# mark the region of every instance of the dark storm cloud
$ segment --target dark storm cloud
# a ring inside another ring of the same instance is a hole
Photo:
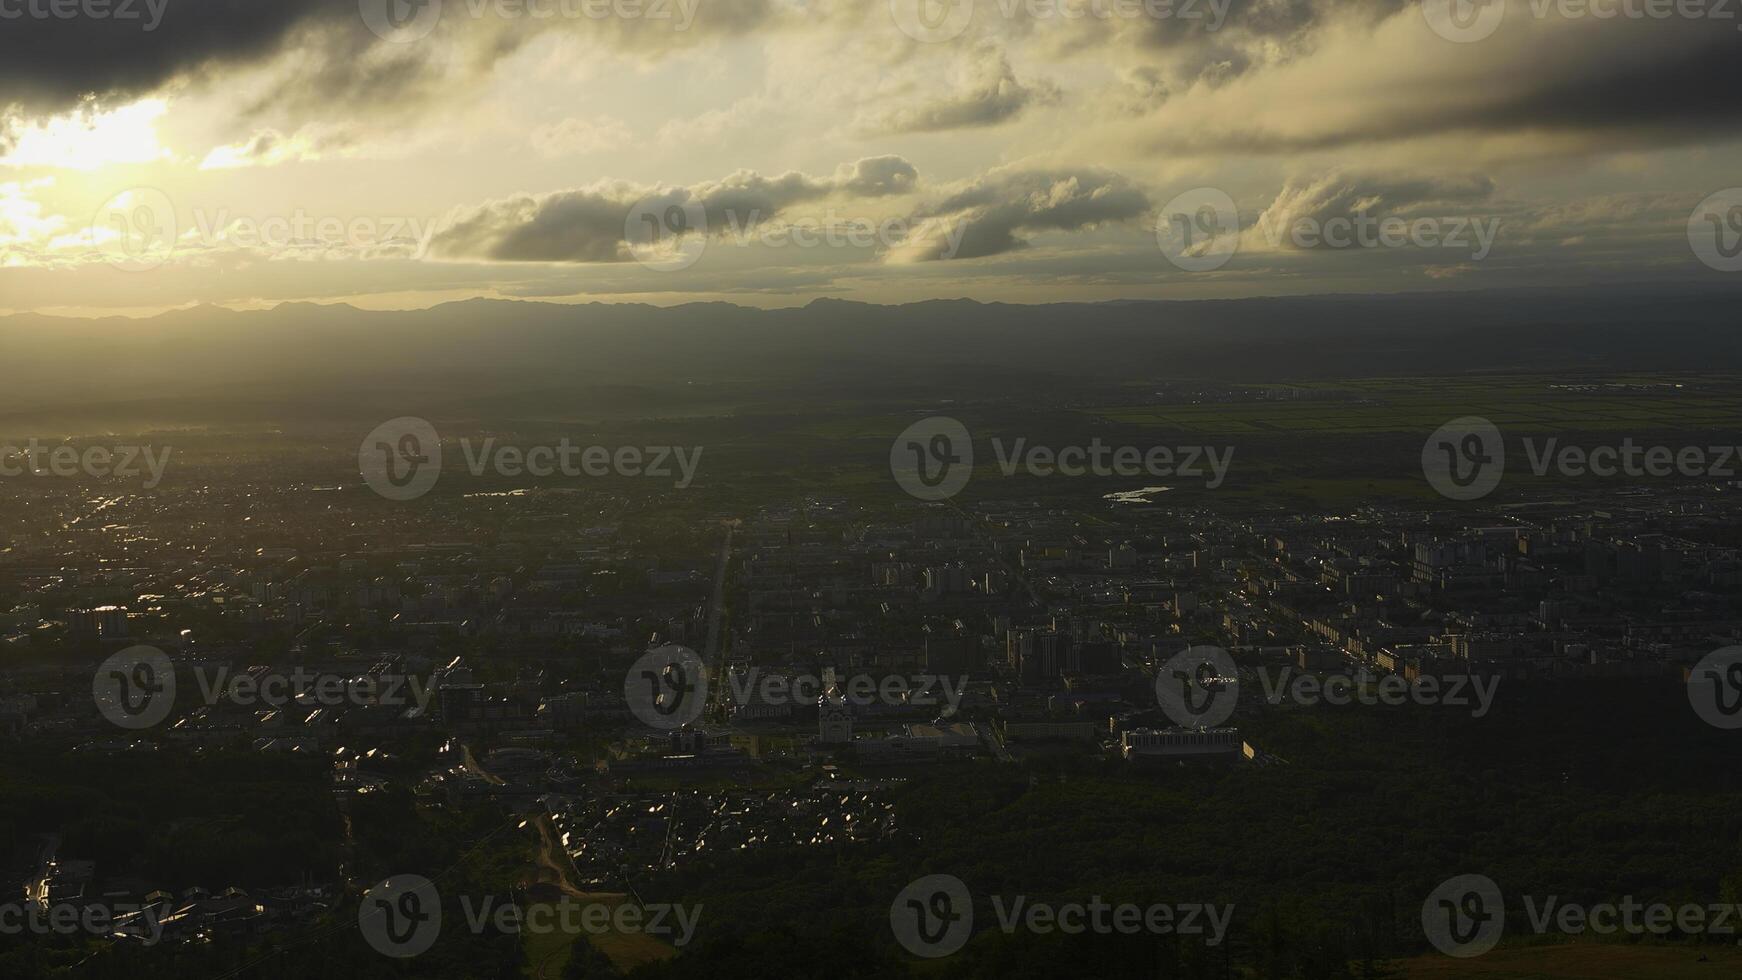
[[[1566,65],[1564,69],[1511,93],[1503,91],[1462,119],[1483,128],[1549,127],[1582,129],[1631,128],[1653,129],[1695,127],[1708,123],[1734,124],[1742,115],[1742,34],[1729,25],[1700,24],[1663,29],[1661,38],[1615,38],[1613,46]],[[1638,32],[1653,31],[1652,25],[1633,25]]]
[[[72,107],[86,97],[123,99],[146,94],[173,78],[210,67],[268,56],[279,48],[290,35],[311,22],[353,20],[361,30],[355,0],[152,0],[114,0],[105,18],[82,14],[73,17],[33,16],[22,1],[8,6],[22,15],[0,21],[0,106],[13,106],[28,113],[51,112]],[[116,16],[126,10],[136,16]]]
[[[1494,35],[1467,44],[1436,38],[1403,52],[1389,50],[1378,39],[1403,37],[1395,30],[1376,35],[1368,53],[1344,44],[1333,51],[1318,50],[1327,37],[1324,26],[1339,15],[1375,27],[1388,15],[1420,21],[1388,26],[1427,30],[1418,7],[1297,1],[1236,7],[1224,32],[1196,36],[1162,22],[1144,25],[1145,39],[1168,48],[1166,76],[1176,94],[1203,82],[1196,95],[1213,95],[1234,80],[1263,86],[1269,74],[1314,65],[1305,82],[1334,79],[1340,66],[1372,82],[1372,90],[1303,88],[1301,117],[1315,124],[1292,128],[1281,115],[1265,119],[1262,109],[1287,102],[1294,93],[1286,86],[1254,97],[1252,113],[1231,102],[1199,124],[1154,133],[1155,145],[1205,152],[1298,152],[1451,133],[1588,133],[1612,142],[1695,141],[1719,137],[1742,121],[1742,101],[1734,97],[1742,78],[1742,39],[1737,19],[1677,17],[1566,17],[1558,7],[1513,0]]]
[[[426,36],[407,44],[383,40],[363,27],[354,3],[347,17],[310,33],[300,53],[299,74],[249,108],[258,115],[278,108],[308,114],[337,104],[387,114],[437,103],[453,96],[456,86],[488,77],[496,65],[545,33],[584,37],[618,54],[651,60],[669,57],[691,46],[748,33],[771,25],[775,16],[774,0],[671,0],[659,4],[643,0],[359,0],[372,6],[405,4],[413,12],[423,4],[436,4],[442,14]]]
[[[743,34],[771,21],[771,0],[708,0],[663,6],[695,15],[693,22],[655,15],[598,17],[596,8],[571,0],[552,0],[538,5],[492,0],[364,0],[376,6],[389,5],[405,18],[433,8],[438,14],[427,31],[398,44],[369,29],[357,0],[3,0],[0,4],[0,126],[8,115],[42,116],[93,101],[100,105],[139,98],[181,78],[221,79],[222,71],[263,62],[285,51],[298,52],[294,73],[287,72],[274,92],[252,105],[250,113],[276,107],[309,110],[345,105],[391,109],[396,103],[440,98],[445,87],[485,73],[543,31],[566,31],[589,36],[615,49],[655,56],[712,38]],[[72,16],[52,15],[60,7]]]
[[[1705,139],[1734,127],[1742,118],[1742,35],[1731,26],[1715,27],[1711,23],[1679,24],[1626,23],[1604,33],[1601,47],[1591,38],[1572,40],[1528,65],[1496,66],[1481,88],[1465,88],[1447,100],[1431,99],[1419,112],[1403,117],[1375,117],[1369,124],[1346,130],[1330,129],[1279,148],[1309,149],[1362,140],[1391,139],[1454,131],[1563,131],[1631,134],[1640,139]]]

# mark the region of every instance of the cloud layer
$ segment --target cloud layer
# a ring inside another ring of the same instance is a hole
[[[1444,37],[1420,0],[1203,0],[1147,4],[1100,0],[977,0],[960,32],[940,39],[904,23],[888,0],[173,0],[133,0],[134,19],[87,16],[102,0],[80,1],[73,16],[0,20],[0,291],[38,306],[56,294],[118,305],[404,292],[408,303],[434,290],[503,295],[824,293],[1044,298],[1061,289],[1169,295],[1198,290],[1397,289],[1453,279],[1468,285],[1709,274],[1689,246],[1690,212],[1707,197],[1742,182],[1742,32],[1726,7],[1635,4],[1640,16],[1591,17],[1555,0],[1498,0],[1481,36]],[[360,216],[439,216],[426,254],[299,243],[296,248],[239,247],[222,235],[179,249],[150,276],[110,277],[90,217],[130,189],[163,190],[188,228],[190,210],[266,221],[305,213],[347,224]],[[872,247],[829,250],[722,249],[682,275],[642,276],[639,233],[687,231],[715,241],[749,230],[887,220],[896,231]],[[1486,219],[1502,230],[1480,262],[1442,249],[1301,247],[1276,230],[1363,217]],[[1156,204],[1199,189],[1226,192],[1248,228],[1227,266],[1189,272],[1169,263],[1156,242]],[[199,263],[238,286],[201,281]]]
[[[643,219],[663,223],[668,231],[722,235],[772,221],[793,206],[832,196],[862,199],[885,197],[912,192],[919,177],[914,167],[897,156],[867,158],[838,169],[832,177],[815,177],[794,171],[772,177],[741,170],[721,179],[684,187],[660,187],[615,180],[548,194],[519,196],[459,210],[449,217],[431,238],[433,256],[511,262],[621,262],[635,259],[632,238]]]

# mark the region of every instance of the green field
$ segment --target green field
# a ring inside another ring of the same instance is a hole
[[[572,954],[574,944],[582,935],[597,950],[605,955],[619,972],[626,972],[646,963],[667,960],[676,955],[676,949],[650,934],[609,932],[593,935],[565,932],[559,929],[547,932],[523,931],[523,941],[528,963],[522,974],[534,980],[554,980],[561,976]],[[578,901],[603,904],[613,908],[629,900],[627,895],[613,893],[595,893],[576,897]]]
[[[1305,399],[1185,405],[1129,405],[1081,409],[1084,414],[1118,423],[1160,427],[1204,435],[1230,436],[1268,434],[1355,435],[1377,433],[1430,432],[1451,419],[1467,415],[1481,415],[1507,431],[1534,432],[1580,431],[1597,432],[1727,429],[1742,420],[1742,388],[1730,381],[1708,378],[1678,388],[1671,378],[1610,378],[1570,387],[1561,379],[1539,378],[1365,379],[1296,386],[1305,391],[1335,393],[1348,400]]]
[[[1742,976],[1742,950],[1714,945],[1688,946],[1661,946],[1584,943],[1573,943],[1547,946],[1501,947],[1474,959],[1455,959],[1443,956],[1429,956],[1392,963],[1407,980],[1448,980],[1452,978],[1485,978],[1489,980],[1710,980]]]

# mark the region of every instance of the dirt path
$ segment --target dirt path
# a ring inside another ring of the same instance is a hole
[[[503,785],[504,781],[484,769],[476,760],[468,744],[461,743],[461,763],[464,768],[494,785]]]
[[[541,814],[533,820],[541,838],[535,858],[540,883],[556,885],[566,896],[587,900],[599,900],[609,897],[622,897],[587,893],[581,890],[575,880],[575,872],[572,860],[557,839],[555,829],[548,815]]]
[[[587,892],[578,885],[578,874],[572,860],[558,839],[555,827],[546,813],[531,819],[538,831],[539,841],[534,858],[534,871],[538,883],[556,888],[565,898],[584,903],[614,906],[633,900],[628,894],[617,892]],[[607,934],[588,937],[588,941],[607,956],[619,970],[627,971],[645,962],[668,959],[676,954],[674,948],[646,933]],[[556,974],[568,959],[569,947],[565,945],[537,953],[535,961],[530,966],[531,975],[540,980],[556,980]]]

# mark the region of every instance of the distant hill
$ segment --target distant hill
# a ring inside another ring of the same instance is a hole
[[[1012,305],[957,300],[886,306],[823,299],[795,309],[759,310],[715,302],[669,307],[472,300],[419,311],[371,312],[344,305],[289,304],[250,313],[205,306],[144,319],[67,319],[32,314],[0,318],[0,356],[9,382],[0,391],[0,422],[75,415],[190,422],[360,415],[417,410],[684,414],[732,403],[817,398],[888,399],[1021,395],[1026,390],[1171,379],[1270,380],[1455,372],[1732,371],[1742,369],[1741,283],[1737,288],[1602,288],[1172,302]]]

